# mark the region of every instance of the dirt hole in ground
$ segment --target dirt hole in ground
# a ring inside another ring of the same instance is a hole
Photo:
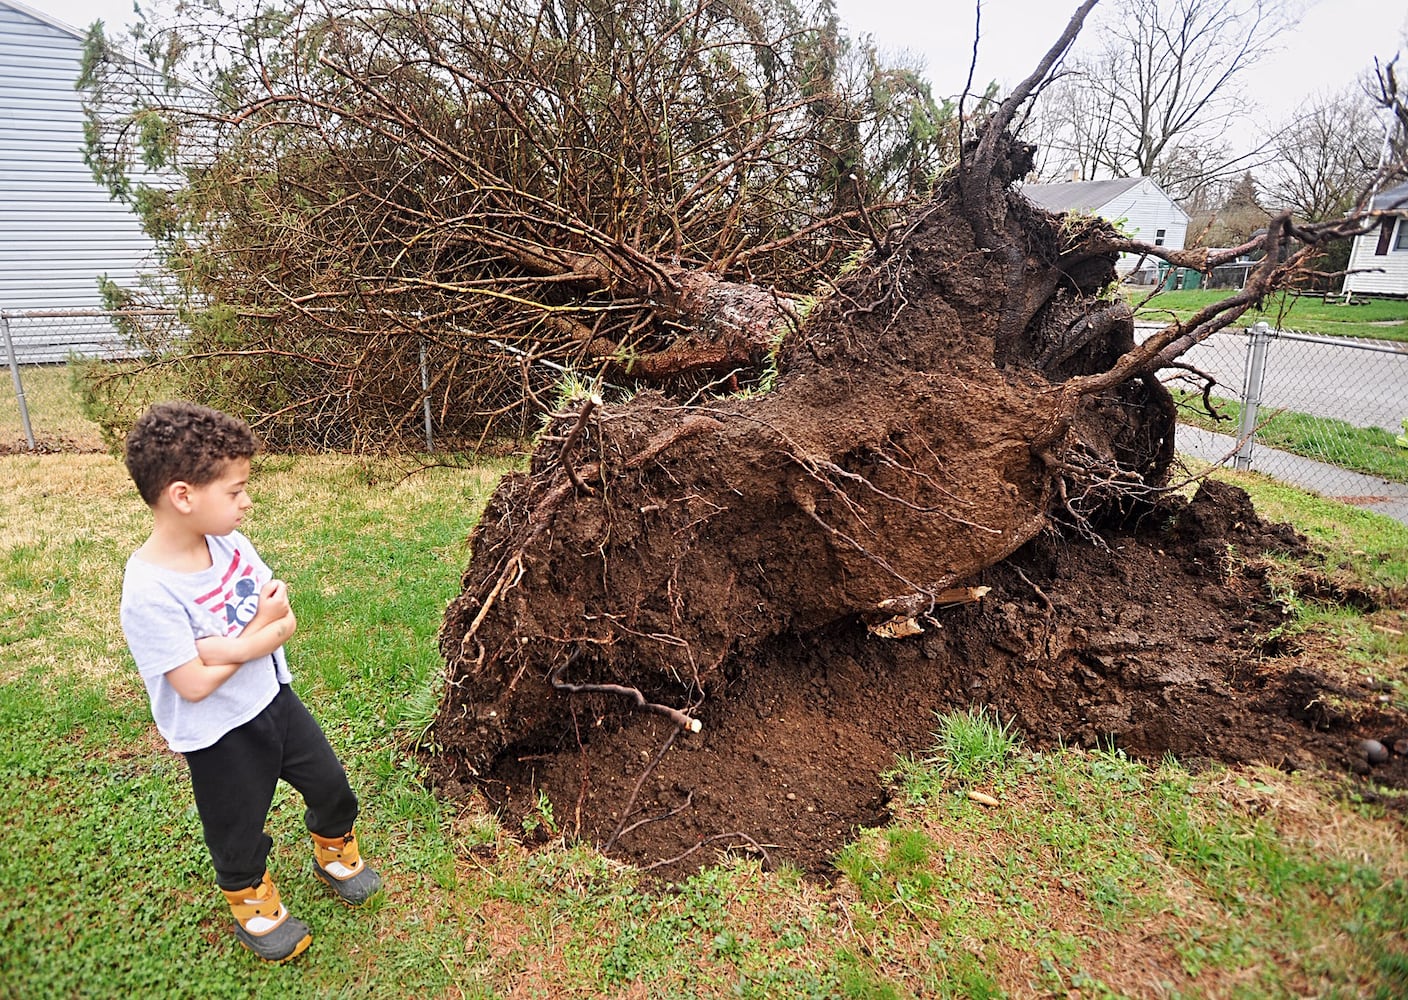
[[[1290,527],[1264,524],[1240,489],[1209,480],[1191,501],[1172,498],[1096,544],[1046,533],[970,583],[991,588],[982,602],[940,612],[924,633],[900,639],[879,639],[858,622],[771,644],[699,709],[704,731],[674,736],[672,722],[592,696],[574,703],[571,724],[549,741],[508,747],[473,781],[451,755],[431,758],[432,780],[442,794],[459,798],[478,788],[510,829],[545,838],[544,798],[556,829],[663,877],[679,877],[732,851],[764,856],[766,866],[789,865],[826,879],[834,853],[863,827],[885,824],[889,815],[885,775],[902,755],[931,749],[938,714],[983,706],[1013,726],[1027,748],[1115,746],[1133,758],[1154,763],[1169,754],[1195,769],[1200,762],[1265,763],[1291,770],[1321,768],[1371,787],[1408,788],[1408,757],[1392,752],[1394,742],[1408,738],[1408,717],[1390,706],[1385,685],[1321,657],[1304,642],[1267,641],[1288,618],[1267,583],[1266,553],[1304,553],[1306,544]],[[1400,599],[1354,592],[1351,602],[1401,622]],[[1371,737],[1389,748],[1388,760],[1370,765],[1360,744]],[[1306,578],[1299,583],[1333,596],[1334,586]]]

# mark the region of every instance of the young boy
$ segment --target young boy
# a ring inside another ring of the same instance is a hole
[[[246,491],[255,441],[247,424],[222,412],[188,402],[156,404],[137,420],[126,440],[125,464],[153,516],[152,533],[127,561],[121,605],[121,625],[148,692],[155,724],[173,751],[184,754],[217,883],[233,910],[237,938],[262,959],[280,963],[298,956],[312,941],[307,925],[288,914],[264,866],[272,841],[263,828],[280,777],[303,794],[306,824],[313,838],[314,874],[350,905],[362,903],[380,888],[380,878],[360,857],[353,829],[359,806],[343,768],[315,720],[293,692],[283,646],[297,625],[284,583],[276,579],[238,528],[252,503]]]

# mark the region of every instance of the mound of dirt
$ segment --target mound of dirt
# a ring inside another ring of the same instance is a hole
[[[1165,483],[1173,448],[1175,410],[1145,345],[1135,346],[1130,306],[1101,297],[1115,279],[1114,230],[1105,222],[1072,223],[1034,208],[1009,183],[1029,170],[1033,149],[1004,135],[981,170],[976,160],[895,228],[778,342],[774,385],[760,392],[694,392],[687,401],[654,388],[613,403],[581,395],[551,415],[536,439],[528,469],[503,478],[474,530],[460,594],[448,605],[439,640],[449,679],[432,738],[480,776],[509,748],[543,745],[570,723],[562,687],[631,687],[654,702],[692,709],[704,705],[770,655],[781,658],[792,637],[909,616],[953,601],[948,594],[1060,522],[1088,527],[1122,516]]]
[[[1395,754],[1371,766],[1358,746],[1367,737],[1391,746],[1408,735],[1408,717],[1387,707],[1378,690],[1314,668],[1265,640],[1285,618],[1255,557],[1267,551],[1302,552],[1305,544],[1290,528],[1262,523],[1242,490],[1207,481],[1192,500],[1169,499],[1095,545],[1047,532],[968,584],[991,588],[982,600],[915,620],[924,631],[901,638],[881,638],[857,620],[769,643],[745,664],[724,665],[727,680],[702,706],[703,732],[681,734],[661,715],[630,711],[627,700],[602,694],[556,696],[571,700],[571,722],[550,738],[507,747],[477,776],[452,754],[430,758],[433,781],[442,794],[457,798],[478,787],[511,827],[547,832],[547,825],[520,822],[542,812],[540,793],[550,802],[555,826],[622,859],[671,877],[713,861],[725,850],[745,850],[825,877],[832,854],[860,828],[886,822],[885,773],[901,755],[931,748],[936,714],[986,705],[1036,749],[1057,745],[1117,746],[1136,759],[1155,761],[1170,753],[1188,764],[1209,760],[1371,774],[1378,784],[1408,789],[1408,757]]]

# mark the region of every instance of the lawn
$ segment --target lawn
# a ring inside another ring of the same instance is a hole
[[[1237,322],[1243,326],[1262,321],[1268,322],[1273,328],[1317,335],[1361,337],[1392,341],[1408,342],[1408,300],[1373,299],[1357,300],[1347,306],[1339,297],[1326,301],[1319,294],[1299,296],[1283,293],[1267,297],[1262,309],[1249,311]],[[1232,290],[1163,291],[1149,299],[1149,289],[1127,288],[1122,289],[1136,309],[1137,319],[1142,322],[1160,323],[1173,318],[1185,320],[1198,310],[1233,294]]]
[[[437,707],[441,672],[435,633],[467,558],[466,539],[506,463],[444,468],[339,456],[263,456],[256,461],[248,533],[289,587],[301,626],[290,651],[297,686],[344,758],[364,804],[360,836],[388,889],[360,912],[340,907],[311,878],[297,796],[280,793],[271,817],[272,867],[290,908],[314,928],[312,949],[289,967],[262,967],[227,932],[228,911],[213,886],[181,760],[160,744],[116,621],[122,562],[143,537],[147,514],[116,458],[103,453],[0,456],[0,819],[4,832],[0,861],[0,997],[1004,997],[1398,997],[1408,994],[1408,832],[1392,793],[1354,794],[1313,774],[1130,761],[1117,751],[1036,751],[981,709],[935,720],[934,747],[894,763],[894,819],[883,828],[857,831],[825,884],[741,858],[659,886],[589,848],[557,839],[534,851],[476,800],[449,806],[426,791],[413,745]],[[1408,584],[1408,527],[1244,475],[1257,504],[1307,531],[1345,577],[1403,593]],[[1396,611],[1333,624],[1347,658],[1371,657],[1375,671],[1408,681],[1408,614]],[[986,789],[1000,804],[990,808],[952,790],[955,779]]]

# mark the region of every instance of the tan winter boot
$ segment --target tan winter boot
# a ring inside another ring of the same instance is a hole
[[[277,889],[266,872],[258,885],[235,891],[222,890],[231,907],[236,922],[235,933],[240,942],[262,959],[276,963],[285,962],[301,954],[311,943],[311,935],[306,924],[290,915],[282,903]]]
[[[315,874],[335,891],[342,900],[350,905],[360,905],[379,890],[381,883],[380,876],[361,859],[354,831],[349,831],[345,836],[328,838],[313,834],[315,858]]]

